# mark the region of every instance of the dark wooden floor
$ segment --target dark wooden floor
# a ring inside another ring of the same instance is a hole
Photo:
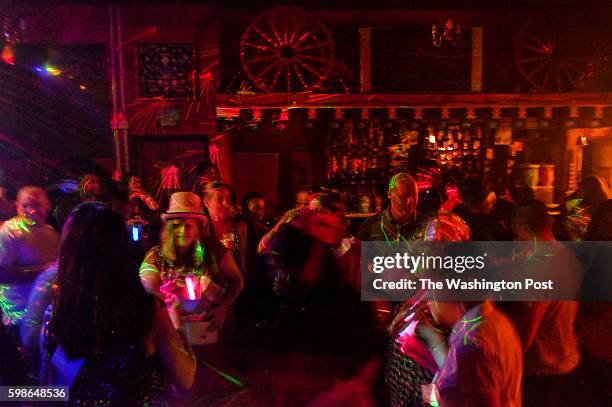
[[[200,361],[194,386],[190,391],[176,396],[169,402],[170,406],[251,407],[292,407],[309,405],[313,407],[327,406],[368,407],[374,404],[372,399],[339,404],[321,404],[316,397],[353,377],[364,365],[363,359],[344,356],[340,358],[332,355],[316,355],[302,351],[280,350],[267,336],[257,332],[242,331],[231,326],[221,333],[219,343],[194,349]],[[585,355],[581,364],[558,391],[556,407],[607,405],[612,397],[612,365]],[[226,374],[232,378],[222,377]],[[525,403],[524,407],[532,407]]]
[[[222,331],[219,343],[212,345],[202,346],[195,349],[200,361],[195,383],[192,389],[171,402],[176,406],[267,406],[305,406],[318,395],[332,388],[337,381],[349,379],[363,363],[346,357],[338,358],[331,355],[317,355],[289,349],[279,350],[267,336],[258,332],[241,335],[235,332]]]

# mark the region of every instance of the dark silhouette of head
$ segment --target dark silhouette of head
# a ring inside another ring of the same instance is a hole
[[[260,221],[264,219],[265,213],[265,200],[262,194],[255,192],[248,192],[243,198],[241,202],[242,213],[247,216],[251,216],[256,219]]]
[[[578,191],[578,196],[583,199],[583,206],[590,207],[592,211],[600,204],[612,198],[612,194],[608,185],[604,178],[600,176],[590,176],[581,181]]]
[[[80,205],[74,209],[64,226],[60,248],[58,279],[58,293],[55,299],[53,315],[50,326],[50,332],[55,343],[61,346],[69,358],[79,358],[94,354],[119,350],[126,346],[140,344],[149,332],[152,324],[154,299],[146,293],[139,279],[138,265],[132,253],[127,231],[120,215],[108,206],[98,202],[89,202]]]
[[[93,173],[84,174],[79,183],[79,190],[81,201],[92,201],[99,200],[100,196],[102,193],[101,181],[98,175]]]
[[[311,209],[321,211],[340,216],[344,216],[345,209],[345,203],[340,194],[336,192],[332,191],[326,191],[324,192],[318,192],[311,195],[309,199],[310,203],[309,205]]]
[[[590,221],[584,240],[593,241],[608,241],[612,240],[612,199],[606,201],[598,206],[595,210]]]
[[[543,202],[533,199],[528,201],[525,201],[515,207],[512,214],[512,222],[514,231],[520,240],[526,240],[545,239],[552,236],[552,231],[553,219],[548,213],[548,208]]]
[[[488,215],[495,211],[496,203],[496,197],[491,188],[490,184],[480,177],[474,176],[470,176],[463,180],[459,185],[459,194],[464,204],[471,212],[483,215]]]
[[[489,184],[485,182],[482,178],[478,177],[469,177],[459,182],[459,193],[463,202],[467,205],[472,206],[478,206],[484,201],[491,190]]]

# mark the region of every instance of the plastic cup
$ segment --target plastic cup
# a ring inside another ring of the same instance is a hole
[[[208,300],[214,303],[219,303],[221,299],[225,293],[226,289],[213,281],[209,278],[206,279],[208,280],[206,283],[205,288],[202,288],[202,296]]]
[[[202,301],[201,299],[193,300],[182,298],[180,300],[183,310],[188,313],[193,313],[198,307],[201,303]]]
[[[224,232],[222,236],[221,242],[225,247],[232,248],[235,241],[235,237],[234,233],[230,232]]]
[[[196,345],[203,345],[216,343],[218,339],[218,331],[208,331],[210,324],[209,322],[187,322],[185,325],[185,332],[188,340],[191,344]]]

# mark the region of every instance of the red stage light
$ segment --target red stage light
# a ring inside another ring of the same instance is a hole
[[[13,46],[9,44],[6,44],[3,49],[0,57],[4,63],[11,65],[14,65],[15,61],[15,55]]]

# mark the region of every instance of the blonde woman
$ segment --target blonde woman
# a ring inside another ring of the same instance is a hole
[[[168,211],[161,216],[165,223],[160,244],[149,251],[140,268],[140,275],[143,285],[149,292],[158,293],[163,297],[176,327],[180,328],[186,317],[201,314],[204,320],[210,323],[209,330],[218,330],[223,325],[227,311],[243,289],[243,279],[231,253],[214,238],[207,234],[207,219],[200,211],[201,202],[198,196],[190,192],[178,192],[171,195]],[[212,281],[217,289],[213,295],[206,295],[205,281]],[[187,282],[191,279],[196,282],[193,287]],[[190,305],[189,309],[185,309],[186,304]],[[180,299],[189,299],[189,303]],[[195,292],[194,287],[200,291]]]

